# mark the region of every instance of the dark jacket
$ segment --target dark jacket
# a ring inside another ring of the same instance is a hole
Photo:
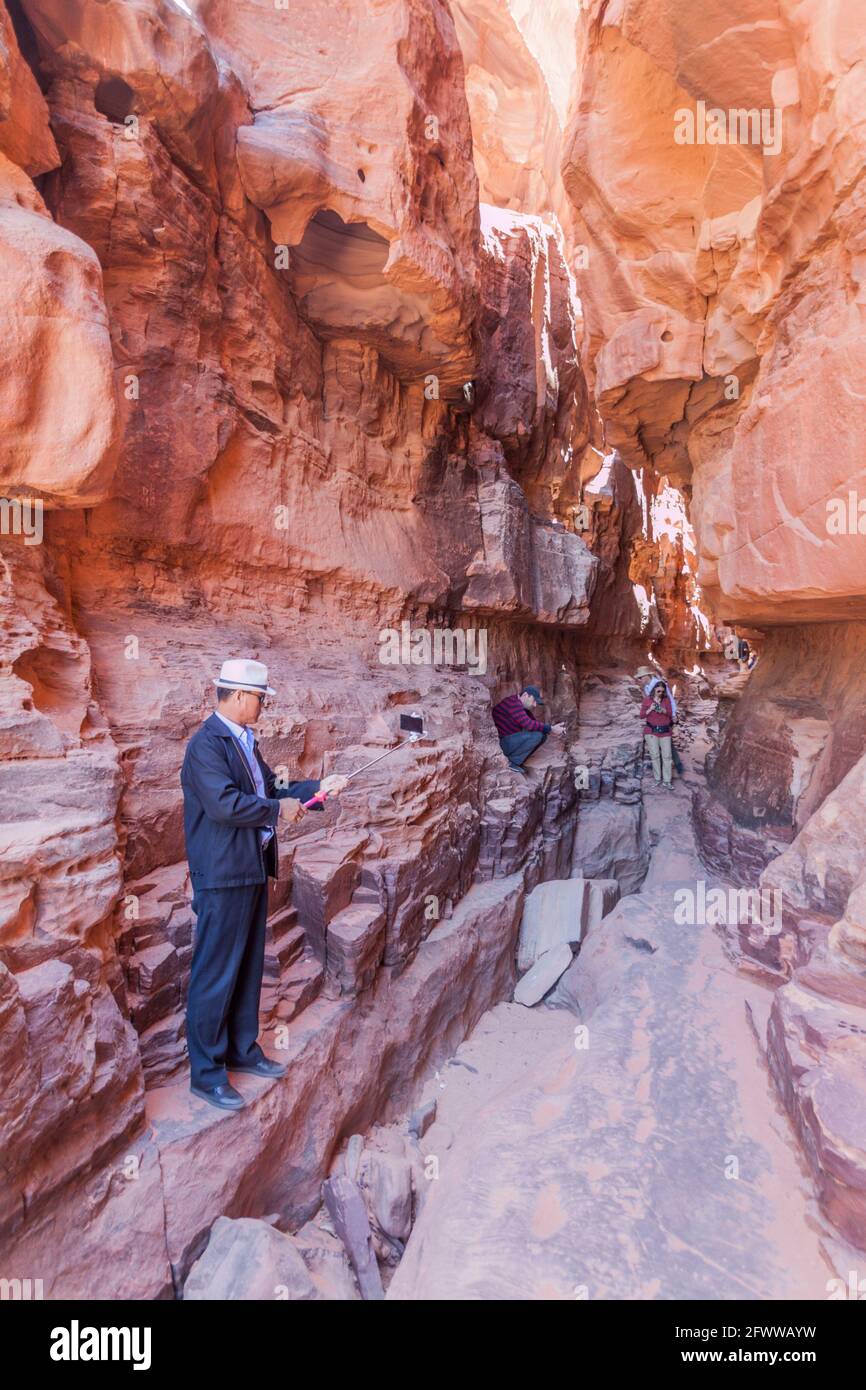
[[[264,883],[268,875],[276,878],[278,866],[276,832],[263,849],[260,829],[277,826],[280,800],[287,798],[309,800],[319,789],[320,781],[310,780],[291,783],[285,788],[275,787],[275,775],[263,759],[255,742],[255,754],[263,775],[266,797],[259,796],[241,747],[229,728],[214,713],[192,737],[186,750],[180,776],[184,797],[184,833],[193,889],[224,888]]]

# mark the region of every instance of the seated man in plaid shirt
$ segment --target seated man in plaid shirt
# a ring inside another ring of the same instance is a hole
[[[514,770],[526,776],[526,770],[523,765],[531,753],[542,744],[551,732],[561,735],[565,732],[564,724],[551,725],[537,721],[530,713],[533,709],[544,708],[539,687],[530,685],[523,688],[520,693],[508,696],[493,707],[492,717],[499,735],[500,747]]]

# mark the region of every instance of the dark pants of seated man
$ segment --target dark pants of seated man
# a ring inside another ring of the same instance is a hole
[[[547,738],[547,734],[536,731],[529,730],[509,734],[500,739],[500,746],[512,767],[521,767],[533,751],[541,745]]]

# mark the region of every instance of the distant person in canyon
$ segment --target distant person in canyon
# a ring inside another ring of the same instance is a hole
[[[648,681],[644,684],[643,689],[644,696],[650,696],[655,686],[659,683],[665,685],[664,680],[656,675],[647,667],[641,667],[638,672],[638,677],[649,677]],[[673,738],[673,729],[671,735],[671,753],[674,770],[681,776],[683,772],[683,764]],[[673,718],[672,725],[676,725],[679,721],[677,710],[677,702],[672,688],[667,685],[668,696],[670,700]]]
[[[656,679],[645,694],[640,707],[640,715],[643,722],[644,742],[651,759],[655,783],[663,782],[665,787],[671,788],[672,782],[672,734],[674,711],[667,685],[663,680]]]
[[[245,1100],[229,1083],[226,1069],[266,1077],[283,1076],[286,1067],[266,1057],[258,1043],[260,994],[263,972],[269,877],[277,876],[276,824],[288,799],[306,801],[321,789],[333,796],[346,786],[346,778],[335,776],[280,785],[262,757],[252,730],[268,697],[276,692],[269,687],[267,667],[254,660],[232,659],[224,662],[216,684],[217,707],[188,744],[180,776],[184,797],[184,827],[196,924],[187,1009],[187,1035],[193,1094],[222,1109],[240,1110]]]
[[[494,706],[491,712],[499,737],[500,746],[512,769],[526,776],[527,771],[524,765],[529,756],[543,743],[551,732],[561,736],[565,731],[565,725],[561,723],[553,725],[536,720],[531,714],[531,710],[543,708],[541,692],[537,686],[527,685],[519,693],[508,696]]]

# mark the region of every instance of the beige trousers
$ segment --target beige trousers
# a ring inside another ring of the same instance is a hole
[[[658,783],[663,779],[665,785],[670,787],[672,780],[672,741],[670,735],[660,736],[645,734],[644,739],[651,759],[655,781]]]

